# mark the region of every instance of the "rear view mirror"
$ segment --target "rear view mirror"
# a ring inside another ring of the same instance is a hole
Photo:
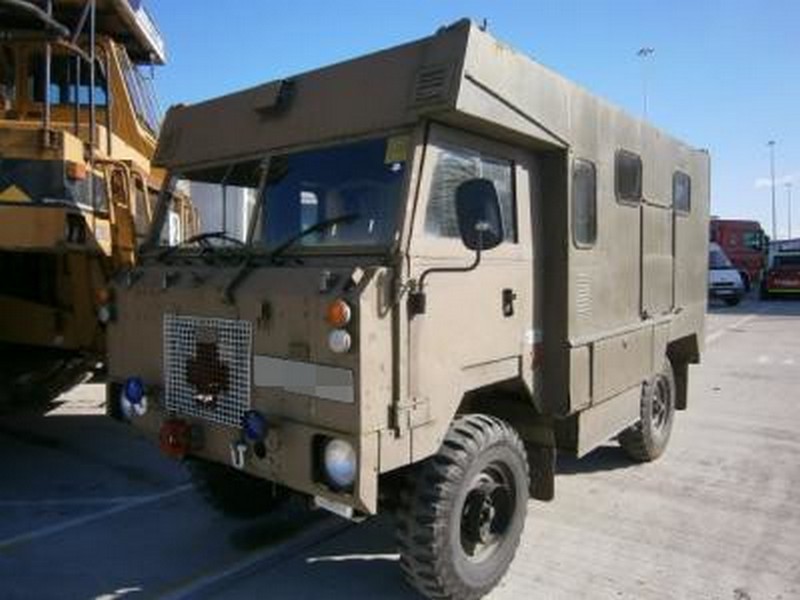
[[[492,181],[484,178],[475,178],[463,182],[457,187],[455,201],[456,213],[459,230],[462,240],[467,248],[478,251],[492,249],[501,243],[504,236],[499,201],[496,189]]]

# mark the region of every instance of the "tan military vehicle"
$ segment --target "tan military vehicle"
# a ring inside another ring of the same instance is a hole
[[[708,216],[708,156],[625,114],[463,20],[426,39],[168,113],[155,160],[171,172],[141,264],[117,281],[110,337],[110,410],[152,435],[169,455],[186,459],[203,491],[218,507],[238,515],[266,511],[289,489],[342,516],[355,519],[386,509],[397,510],[401,565],[413,587],[432,597],[474,598],[488,592],[506,572],[521,537],[529,498],[552,498],[555,449],[582,455],[615,436],[635,461],[650,461],[665,451],[676,410],[686,409],[688,364],[698,362],[703,344]],[[213,190],[222,224],[234,198],[251,197],[251,209],[237,231],[215,226],[185,245],[170,245],[163,229],[175,186]]]
[[[105,322],[109,318],[107,280],[115,270],[133,264],[137,239],[147,231],[164,173],[151,170],[150,160],[155,150],[160,117],[146,67],[165,62],[163,41],[141,2],[125,0],[1,0],[0,9],[0,255],[0,396],[28,400],[33,395],[49,399],[103,359]],[[193,227],[194,212],[186,201],[180,208],[185,226]]]

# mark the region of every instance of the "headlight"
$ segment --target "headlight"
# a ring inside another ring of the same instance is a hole
[[[328,339],[329,348],[332,351],[339,354],[348,352],[351,348],[352,342],[350,334],[345,330],[341,329],[337,329],[330,332]]]
[[[326,475],[328,479],[335,487],[340,489],[351,487],[355,480],[356,470],[356,454],[352,445],[347,441],[340,439],[332,439],[327,442],[324,448],[323,462]]]

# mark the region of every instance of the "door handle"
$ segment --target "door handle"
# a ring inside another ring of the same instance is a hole
[[[502,311],[504,317],[510,317],[514,315],[514,303],[517,298],[517,294],[511,288],[507,288],[502,290]]]

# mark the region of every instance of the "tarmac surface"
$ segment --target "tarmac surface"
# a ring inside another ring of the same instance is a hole
[[[703,365],[691,371],[689,411],[678,413],[669,449],[661,459],[649,465],[632,465],[612,442],[581,460],[560,457],[554,503],[531,502],[523,541],[508,575],[491,595],[491,599],[665,599],[790,600],[800,596],[800,302],[747,300],[736,308],[712,305],[707,323],[708,346]],[[0,416],[0,599],[174,598],[417,598],[401,579],[390,517],[379,517],[357,526],[327,514],[292,508],[256,521],[237,521],[215,514],[191,488],[186,472],[125,426],[102,417],[103,391],[101,384],[86,384],[61,397],[59,405],[45,415]]]

